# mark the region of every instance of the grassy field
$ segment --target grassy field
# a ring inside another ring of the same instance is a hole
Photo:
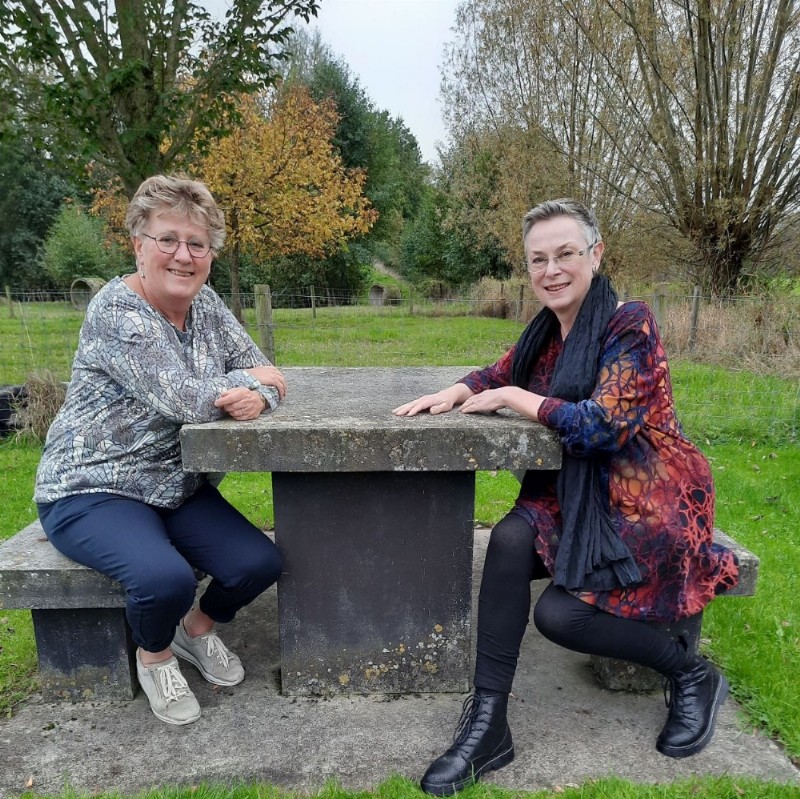
[[[713,464],[718,491],[717,524],[762,558],[758,594],[751,598],[721,598],[709,607],[704,625],[705,649],[725,670],[751,724],[772,734],[795,760],[800,762],[800,711],[797,688],[800,683],[800,453],[797,443],[798,381],[757,378],[750,374],[679,362],[672,364],[676,397],[687,432],[701,445]],[[516,338],[521,326],[511,321],[475,318],[412,317],[391,311],[378,315],[355,310],[345,313],[318,313],[317,324],[307,324],[308,311],[279,312],[275,345],[281,365],[464,365],[489,363]],[[667,797],[798,797],[798,789],[746,780],[708,779],[653,787],[608,780],[527,795],[531,797]],[[35,655],[29,612],[0,610],[0,712],[12,714],[14,705],[36,688]],[[36,444],[6,441],[0,445],[0,473],[8,488],[0,516],[0,539],[9,536],[36,516],[30,497],[40,449]],[[54,314],[47,336],[31,335],[27,344],[18,340],[16,362],[6,346],[9,319],[0,324],[0,384],[21,381],[30,365],[29,353],[40,352],[40,365],[58,369],[61,350],[69,353],[62,368],[69,363],[79,322]],[[269,475],[235,474],[223,481],[222,491],[257,524],[267,527],[273,523]],[[476,520],[490,525],[501,517],[515,496],[518,484],[508,473],[479,473],[477,484]],[[201,787],[197,791],[151,794],[146,796],[286,797],[269,786],[244,786],[235,790]],[[401,799],[422,796],[417,788],[405,780],[392,777],[368,795]],[[511,793],[479,785],[463,794],[464,799],[510,799]],[[323,799],[354,799],[359,796],[331,786],[318,794]]]

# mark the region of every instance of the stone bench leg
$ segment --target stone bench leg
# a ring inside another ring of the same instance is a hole
[[[620,690],[636,692],[645,692],[655,690],[663,684],[661,675],[649,668],[625,661],[592,655],[590,659],[592,668],[599,683],[608,690]],[[698,654],[703,612],[668,624],[653,623],[653,626],[668,633],[675,638],[682,637],[688,646],[689,653],[694,655]]]
[[[464,692],[469,686],[474,489],[474,472],[361,472],[357,473],[273,473],[276,541],[284,558],[284,572],[278,584],[281,654],[281,684],[283,694]]]
[[[32,613],[43,695],[46,701],[101,699],[132,700],[138,689],[135,668],[135,649],[125,617],[124,608],[91,608],[87,609],[46,610],[34,609]]]

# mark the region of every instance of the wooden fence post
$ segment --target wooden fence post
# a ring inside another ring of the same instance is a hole
[[[311,285],[310,288],[311,307],[312,313],[312,319],[316,319],[316,310],[315,293],[315,289],[313,285]]]
[[[666,296],[667,296],[665,287],[663,284],[656,287],[653,299],[653,313],[659,328],[663,330],[664,324],[663,324]]]
[[[696,342],[699,315],[700,297],[700,286],[695,286],[693,291],[689,336],[688,343],[688,348],[690,351],[694,349]]]
[[[516,320],[519,322],[522,318],[522,312],[524,300],[525,284],[521,283],[519,291],[519,297],[517,307]]]
[[[8,304],[9,312],[9,318],[14,318],[14,312],[10,287],[7,283],[5,286],[5,292]]]
[[[412,316],[414,315],[414,306],[413,293],[413,289],[409,288],[409,315]]]
[[[270,286],[266,284],[258,284],[254,286],[256,323],[259,337],[259,347],[272,364],[276,363],[275,357],[274,330]]]

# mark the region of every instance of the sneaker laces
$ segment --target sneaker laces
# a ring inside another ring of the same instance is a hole
[[[213,632],[206,635],[198,636],[207,643],[207,649],[206,653],[209,658],[216,657],[222,664],[224,668],[228,667],[230,660],[230,652],[217,635]]]
[[[161,693],[168,705],[171,702],[179,700],[186,697],[191,696],[191,692],[185,679],[176,663],[169,663],[166,665],[158,666],[156,670],[157,681],[159,685]]]

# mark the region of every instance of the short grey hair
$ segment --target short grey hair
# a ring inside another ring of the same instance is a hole
[[[544,202],[529,210],[523,218],[523,244],[524,248],[527,236],[536,223],[559,216],[565,216],[573,218],[585,232],[587,244],[599,242],[602,238],[596,216],[592,210],[578,201],[570,198],[562,198]]]
[[[211,248],[218,253],[224,245],[226,231],[224,217],[209,190],[203,183],[185,177],[158,175],[146,179],[138,188],[127,209],[125,221],[126,227],[131,236],[139,236],[150,220],[153,211],[164,208],[168,213],[189,218],[193,223],[205,228],[208,232]]]

